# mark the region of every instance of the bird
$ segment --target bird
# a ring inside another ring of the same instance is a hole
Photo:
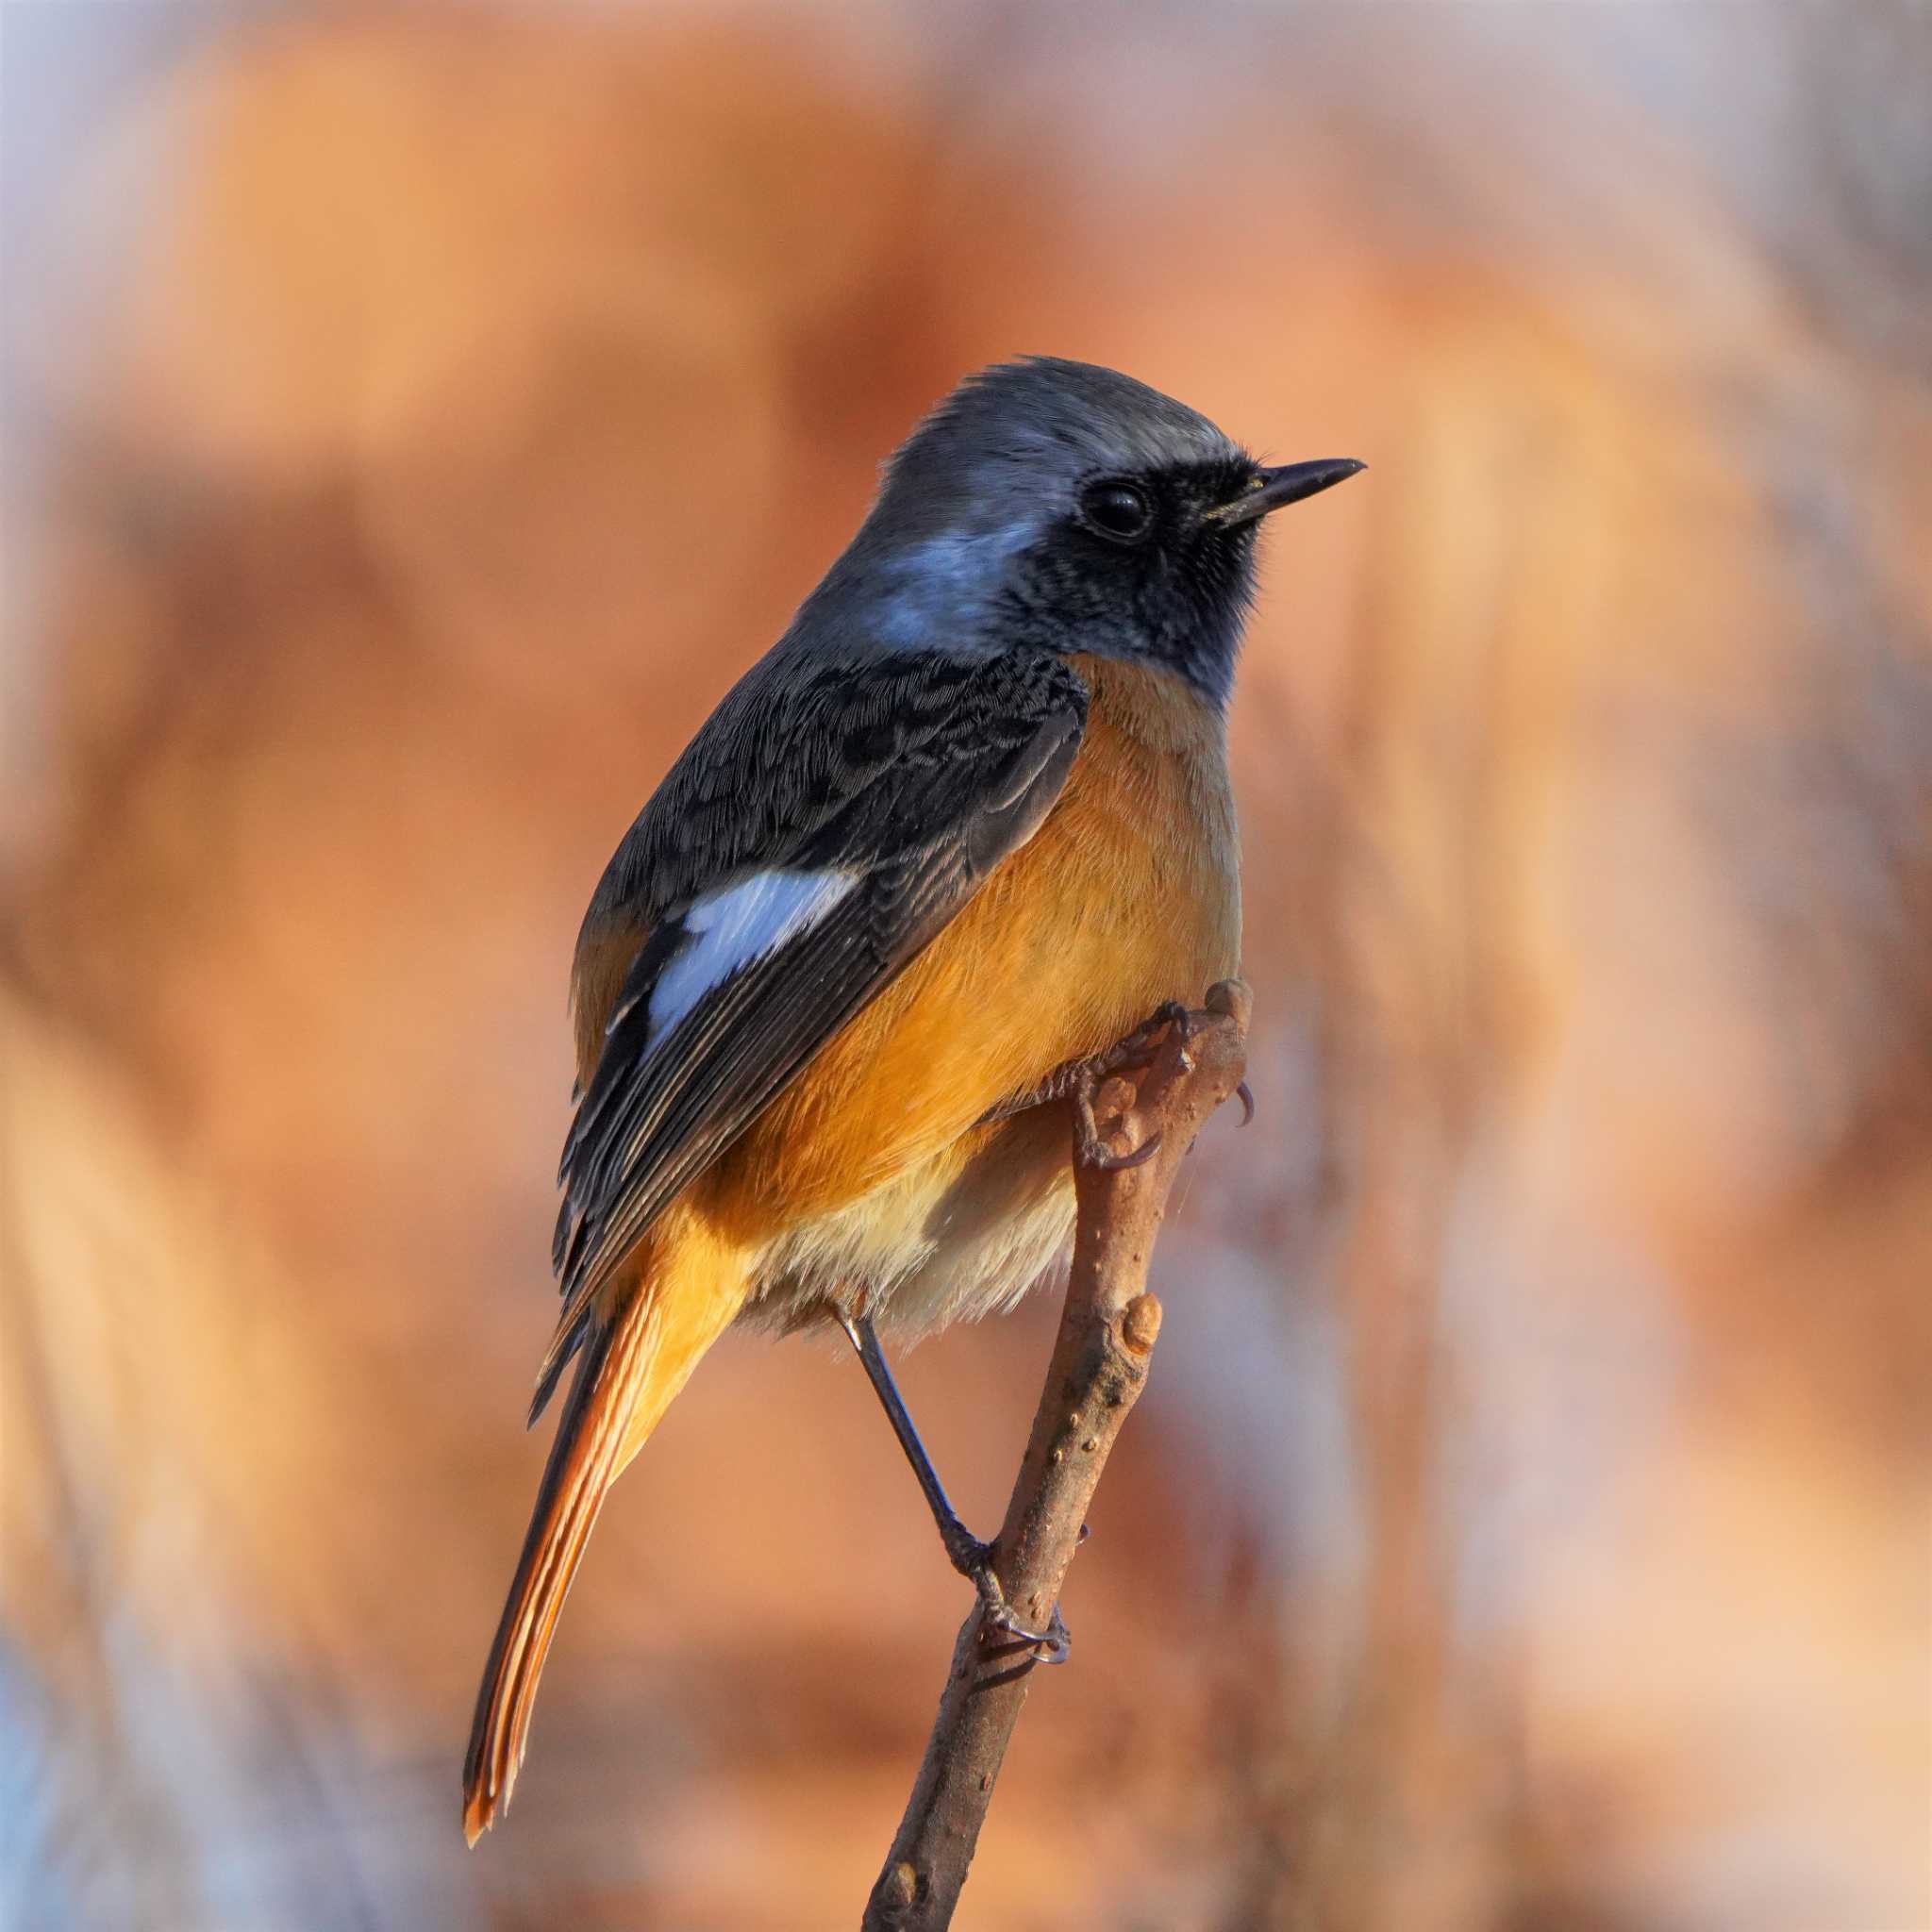
[[[974,1582],[994,1624],[1052,1653],[1064,1626],[1029,1631],[1001,1600],[991,1556],[954,1513],[893,1383],[884,1346],[1006,1308],[1065,1263],[1074,1221],[1068,1078],[1135,1030],[1175,1016],[1240,965],[1241,905],[1226,722],[1263,518],[1357,473],[1354,458],[1264,465],[1198,411],[1102,365],[1034,356],[982,369],[937,405],[887,463],[868,515],[776,642],[721,699],[621,840],[591,896],[573,958],[575,1108],[562,1154],[554,1258],[562,1308],[536,1381],[531,1424],[571,1374],[510,1589],[482,1677],[463,1774],[464,1834],[473,1846],[510,1800],[557,1620],[607,1495],[713,1342],[735,1324],[849,1338],[920,1480],[952,1564]]]

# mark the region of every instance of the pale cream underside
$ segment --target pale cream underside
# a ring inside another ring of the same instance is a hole
[[[974,1320],[1007,1309],[1031,1288],[1063,1270],[1071,1245],[1074,1209],[1065,1114],[1058,1108],[1022,1124],[1022,1137],[1005,1141],[963,1166],[950,1152],[922,1164],[849,1206],[818,1218],[770,1245],[758,1261],[744,1320],[785,1328],[808,1324],[833,1307],[872,1314],[883,1330],[903,1344],[961,1320]]]

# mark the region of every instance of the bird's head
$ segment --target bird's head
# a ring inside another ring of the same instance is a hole
[[[1363,466],[1348,458],[1264,467],[1204,416],[1140,382],[1102,366],[1041,358],[994,366],[966,380],[923,422],[888,466],[882,491],[864,526],[816,597],[832,600],[847,638],[861,632],[879,649],[992,650],[1024,643],[1153,663],[1184,676],[1217,705],[1225,702],[1253,584],[1256,532],[1268,512],[1336,484]]]

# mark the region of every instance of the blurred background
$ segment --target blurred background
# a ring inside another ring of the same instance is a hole
[[[1211,1125],[1157,1262],[1168,1325],[1067,1594],[1075,1661],[1037,1681],[958,1919],[962,1928],[1922,1931],[1932,1918],[1932,11],[1915,5],[276,6],[5,0],[5,626],[0,641],[0,1817],[8,1924],[35,1928],[816,1928],[854,1924],[908,1787],[966,1600],[857,1367],[820,1344],[725,1341],[616,1494],[571,1604],[508,1825],[464,1852],[457,1784],[472,1697],[544,1449],[519,1423],[553,1310],[546,1246],[570,1077],[563,988],[578,915],[615,838],[727,681],[773,639],[864,510],[879,459],[966,370],[1030,350],[1110,362],[1190,401],[1274,458],[1357,454],[1370,475],[1274,525],[1234,725],[1245,830],[1257,1124]],[[1045,1301],[910,1357],[908,1391],[970,1522],[1000,1517],[1054,1317]]]

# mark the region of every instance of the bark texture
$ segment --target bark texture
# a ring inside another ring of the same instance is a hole
[[[1038,1628],[1051,1618],[1109,1453],[1143,1384],[1161,1319],[1160,1304],[1146,1287],[1152,1250],[1174,1180],[1203,1123],[1241,1084],[1244,1064],[1250,995],[1240,981],[1215,985],[1183,1032],[1170,1024],[1148,1051],[1144,1064],[1108,1076],[1092,1098],[1100,1136],[1116,1157],[1159,1141],[1150,1157],[1136,1165],[1111,1167],[1083,1157],[1075,1131],[1077,1237],[1063,1313],[1029,1440],[999,1537],[994,1567],[1009,1603]],[[959,1631],[937,1716],[910,1798],[865,1910],[862,1932],[935,1932],[950,1924],[1037,1657],[1032,1650],[984,1628],[977,1605]]]

